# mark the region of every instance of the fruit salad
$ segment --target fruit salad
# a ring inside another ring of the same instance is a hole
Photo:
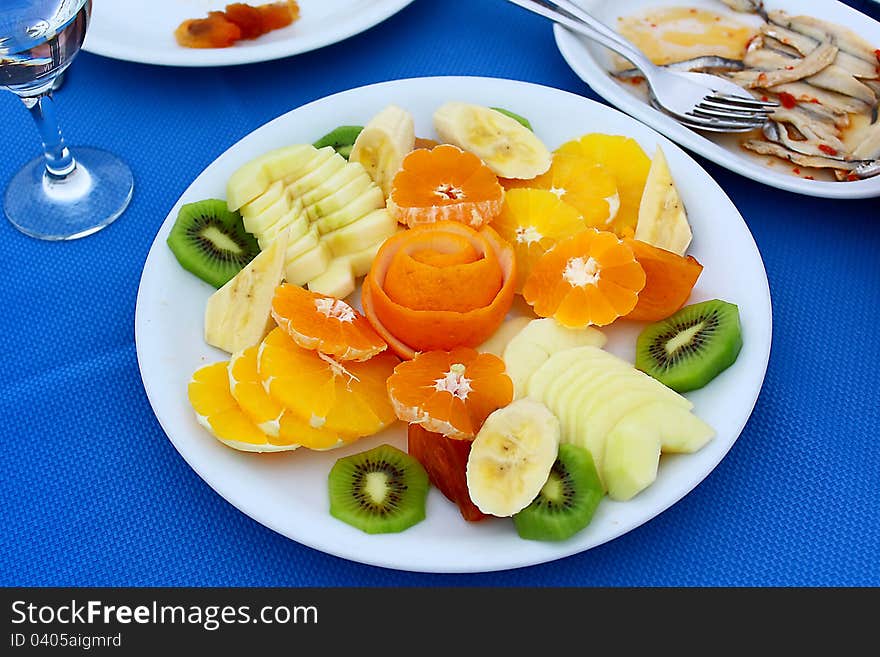
[[[298,450],[333,450],[399,425],[406,428],[406,451],[385,443],[338,460],[328,473],[327,504],[331,516],[370,534],[400,532],[426,519],[426,497],[432,485],[458,507],[464,523],[507,520],[524,540],[564,541],[586,529],[604,498],[626,502],[655,482],[664,454],[697,452],[716,435],[684,393],[706,386],[735,362],[742,346],[738,307],[721,299],[689,303],[704,266],[690,254],[691,226],[668,163],[659,146],[650,158],[631,137],[595,133],[577,136],[551,150],[523,117],[510,110],[456,102],[436,108],[433,135],[416,135],[413,115],[393,104],[360,125],[344,125],[308,144],[286,144],[241,165],[229,178],[225,197],[183,205],[167,240],[180,265],[215,289],[205,307],[204,341],[229,355],[194,372],[187,391],[197,422],[226,447],[252,454]],[[640,323],[633,364],[605,350],[607,327],[623,321]]]

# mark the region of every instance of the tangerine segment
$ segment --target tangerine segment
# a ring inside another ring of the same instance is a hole
[[[477,228],[490,221],[500,212],[504,191],[494,173],[475,155],[448,144],[443,144],[430,149],[416,149],[404,158],[401,168],[393,178],[387,207],[397,218],[399,222],[410,226],[441,221],[457,221]]]
[[[351,361],[340,363],[321,353],[299,347],[281,327],[273,330],[260,345],[258,357],[258,372],[269,394],[295,416],[312,427],[353,437],[367,436],[376,433],[394,421],[395,416],[385,389],[385,381],[399,361],[391,353],[383,353],[363,362]]]
[[[255,345],[233,355],[227,365],[230,393],[241,409],[264,433],[271,437],[278,437],[280,432],[280,423],[284,410],[283,406],[269,396],[263,386],[257,370],[257,358],[258,346]]]
[[[551,168],[544,174],[531,180],[503,179],[502,184],[508,191],[518,188],[542,189],[551,191],[564,201],[579,211],[587,225],[601,229],[608,229],[617,215],[620,207],[620,197],[614,177],[602,166],[591,159],[578,154],[556,152],[553,156]]]
[[[644,270],[636,260],[632,249],[610,232],[588,229],[581,233],[561,241],[535,263],[524,287],[523,296],[540,317],[553,317],[567,328],[580,328],[592,325],[603,326],[632,311],[638,300],[638,293],[645,287],[646,279]]]
[[[505,194],[504,205],[501,214],[494,220],[492,225],[506,241],[513,245],[516,257],[517,269],[517,292],[521,292],[526,279],[534,263],[560,240],[583,231],[585,227],[584,219],[576,209],[550,191],[539,189],[512,189]]]
[[[302,348],[318,351],[339,360],[367,360],[386,349],[387,345],[373,329],[367,319],[346,302],[331,296],[323,295],[292,284],[282,284],[277,288],[273,299],[271,313],[278,325]]]
[[[394,351],[403,358],[412,358],[417,351],[448,350],[460,346],[476,347],[489,338],[503,321],[512,304],[515,291],[516,265],[513,249],[491,227],[485,226],[478,231],[456,222],[445,222],[401,232],[385,241],[362,285],[362,304],[368,320]],[[464,236],[485,259],[497,261],[502,274],[502,285],[489,304],[464,312],[448,309],[455,308],[457,289],[445,290],[440,298],[442,310],[418,310],[396,302],[387,292],[392,261],[399,251],[425,247],[437,242],[438,232]]]
[[[578,156],[602,166],[614,179],[619,193],[620,207],[613,222],[603,228],[623,237],[633,235],[638,218],[638,213],[651,161],[636,141],[624,136],[592,133],[562,145],[557,150],[558,154]]]
[[[392,258],[384,279],[384,288],[389,298],[397,304],[416,310],[446,310],[458,312],[466,312],[489,305],[501,289],[503,282],[503,273],[493,250],[481,251],[462,236],[454,233],[431,231],[430,242],[425,244],[409,241],[398,250]],[[462,243],[464,248],[459,252],[461,256],[446,250]]]
[[[456,439],[472,440],[490,413],[512,402],[513,396],[513,383],[506,373],[503,360],[492,354],[480,353],[471,348],[459,347],[449,351],[431,351],[418,354],[411,360],[399,364],[387,381],[387,389],[398,418],[409,423],[422,425],[424,429]]]
[[[244,451],[256,452],[290,450],[297,448],[297,444],[291,444],[281,447],[272,446],[270,439],[248,416],[241,408],[231,394],[228,370],[228,361],[222,361],[202,368],[195,372],[188,386],[188,398],[195,412],[198,422],[219,440],[228,446]]]
[[[677,254],[634,239],[625,239],[625,243],[632,249],[636,259],[643,268],[646,275],[646,286],[640,291],[638,301],[634,309],[626,315],[627,319],[646,321],[657,321],[667,318],[681,308],[687,301],[703,269],[702,265],[692,256],[683,257]]]

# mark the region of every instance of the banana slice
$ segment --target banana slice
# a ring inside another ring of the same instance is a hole
[[[383,191],[386,197],[390,194],[391,181],[400,168],[404,157],[415,147],[414,119],[410,113],[394,105],[390,105],[369,121],[356,139],[349,157],[349,162],[357,162],[362,165],[373,180]]]
[[[487,419],[472,444],[467,464],[466,475],[468,490],[473,503],[484,513],[501,517],[512,516],[532,502],[546,482],[557,455],[560,438],[560,422],[542,403],[522,398],[492,413]]]
[[[232,279],[212,295],[208,300],[205,313],[205,339],[208,344],[230,353],[235,353],[260,342],[274,324],[270,311],[275,289],[283,280],[288,236],[283,232],[269,247],[258,255]]]
[[[634,238],[680,255],[685,255],[692,239],[692,234],[685,208],[675,184],[662,148],[658,147],[651,165],[640,204]]]
[[[498,175],[505,178],[530,179],[544,173],[550,168],[552,156],[548,149],[534,133],[514,119],[491,108],[458,102],[450,102],[440,107],[433,116],[435,129],[442,141],[453,144],[478,156]]]

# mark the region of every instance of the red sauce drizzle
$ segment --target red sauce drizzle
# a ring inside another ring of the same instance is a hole
[[[794,108],[797,104],[797,100],[792,94],[785,92],[780,92],[779,97],[780,101],[783,107],[790,109]]]

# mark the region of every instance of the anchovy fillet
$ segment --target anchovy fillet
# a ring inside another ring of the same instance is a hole
[[[877,96],[872,88],[854,77],[841,67],[835,64],[830,64],[813,75],[805,76],[805,81],[814,86],[856,98],[870,105],[877,103]],[[775,69],[783,69],[789,66],[795,66],[799,59],[770,48],[755,48],[748,51],[744,59],[745,66],[765,71]]]
[[[811,53],[800,59],[792,60],[790,65],[768,70],[747,70],[733,73],[729,76],[736,82],[749,88],[762,88],[767,89],[813,76],[829,66],[835,61],[839,49],[828,40],[815,49]]]
[[[797,100],[803,102],[816,102],[837,113],[865,113],[870,111],[870,105],[859,100],[845,95],[815,87],[805,82],[791,82],[771,87],[770,91],[777,93],[788,93]]]
[[[823,144],[839,152],[845,152],[846,146],[840,138],[840,133],[834,125],[819,119],[797,106],[791,109],[781,108],[774,111],[770,118],[772,122],[780,123],[793,126],[805,139],[815,144]]]
[[[853,152],[853,157],[862,160],[880,160],[880,122],[874,122],[867,135],[863,137],[858,147]]]
[[[813,51],[821,42],[778,25],[768,24],[762,28],[762,33],[789,47],[793,48],[802,55],[806,55]],[[875,79],[879,76],[877,64],[859,58],[840,50],[835,63],[855,77],[862,79]]]
[[[726,5],[735,11],[742,13],[755,13],[760,15],[766,19],[766,13],[763,6],[763,0],[720,0]]]
[[[779,25],[809,37],[819,42],[823,41],[829,37],[833,38],[841,51],[873,64],[876,72],[878,62],[874,47],[851,30],[842,26],[823,21],[807,15],[792,16],[781,10],[768,12],[769,22]]]
[[[742,147],[762,155],[772,155],[786,160],[800,166],[812,168],[837,169],[848,171],[854,171],[867,162],[857,161],[847,161],[824,156],[805,155],[794,151],[781,144],[757,139],[753,139],[743,142]]]
[[[772,142],[778,143],[795,152],[805,155],[820,157],[826,157],[843,161],[842,157],[838,158],[836,154],[842,151],[831,144],[822,143],[811,139],[797,140],[790,137],[787,129],[782,125],[774,121],[769,121],[765,125],[762,131],[765,137]],[[843,145],[837,139],[837,143],[842,147]],[[821,149],[824,145],[826,150]]]

